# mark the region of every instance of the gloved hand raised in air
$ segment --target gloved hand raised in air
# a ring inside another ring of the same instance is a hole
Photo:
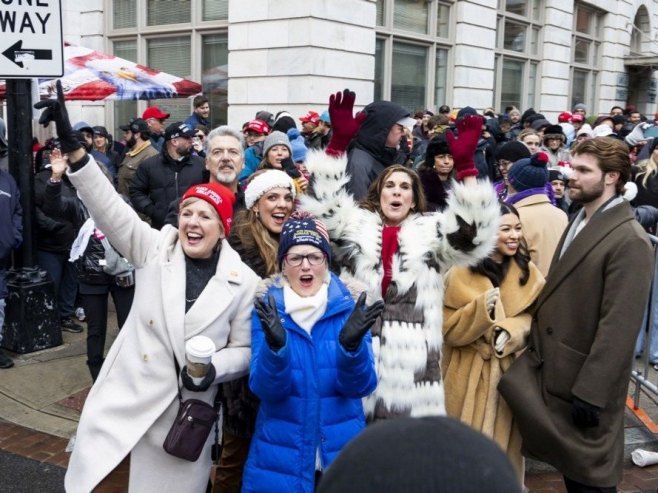
[[[475,166],[474,157],[478,141],[482,134],[482,127],[484,123],[484,119],[478,115],[467,115],[457,120],[457,126],[458,134],[457,138],[451,130],[446,131],[446,138],[452,156],[454,160],[454,165],[457,180],[462,180],[469,176],[477,177],[478,172]]]
[[[35,109],[44,109],[38,122],[46,127],[52,122],[55,122],[57,135],[61,143],[61,149],[63,153],[68,154],[83,147],[75,132],[72,128],[66,107],[61,81],[57,79],[56,84],[56,89],[57,95],[56,99],[49,99],[37,102],[34,106]]]
[[[264,333],[266,342],[272,351],[277,352],[286,344],[286,334],[281,322],[274,298],[271,294],[268,298],[268,304],[259,299],[255,300],[255,309]]]
[[[365,306],[366,294],[364,291],[359,297],[352,312],[341,330],[339,337],[339,342],[344,349],[349,352],[353,352],[357,350],[364,337],[384,309],[384,302],[380,300],[367,307]]]
[[[344,153],[353,137],[355,136],[366,117],[365,112],[360,112],[354,116],[353,110],[356,94],[348,89],[330,96],[328,111],[331,119],[332,137],[325,151],[326,154],[337,157]]]

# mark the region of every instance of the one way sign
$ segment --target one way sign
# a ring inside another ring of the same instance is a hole
[[[63,60],[63,40],[61,10],[61,0],[0,0],[0,78],[61,77],[64,71]]]

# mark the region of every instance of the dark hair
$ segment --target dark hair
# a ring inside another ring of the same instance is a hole
[[[394,172],[402,172],[408,175],[411,179],[412,185],[413,199],[415,206],[411,212],[416,212],[423,213],[427,211],[427,203],[423,188],[418,174],[412,170],[401,165],[391,165],[384,170],[371,184],[369,188],[366,196],[361,203],[362,207],[372,212],[376,212],[382,215],[380,200],[381,194],[385,183]]]
[[[195,109],[209,102],[209,98],[204,95],[199,95],[194,97],[193,102],[193,106]]]
[[[449,106],[444,104],[439,107],[438,112],[441,114],[449,114],[451,110]]]
[[[585,140],[577,144],[572,151],[572,156],[584,154],[590,155],[596,158],[599,167],[603,173],[614,172],[619,173],[619,178],[615,186],[615,190],[617,194],[623,194],[625,185],[629,180],[631,176],[631,170],[630,151],[627,145],[623,141],[610,137],[597,137],[597,138]]]
[[[474,266],[470,267],[471,271],[482,275],[488,278],[492,283],[494,287],[499,287],[509,270],[510,262],[514,259],[521,271],[521,275],[519,279],[520,286],[524,286],[529,280],[529,263],[530,259],[527,248],[527,245],[523,237],[519,243],[519,247],[513,256],[503,256],[503,262],[499,263],[495,261],[490,257],[486,257]],[[520,219],[519,213],[514,206],[501,202],[500,201],[499,206],[500,217],[507,214],[513,214]]]

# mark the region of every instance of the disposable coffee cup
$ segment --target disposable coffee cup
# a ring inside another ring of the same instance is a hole
[[[186,342],[186,358],[187,372],[195,384],[199,385],[207,374],[211,363],[212,356],[216,351],[216,347],[212,339],[205,336],[194,336]]]

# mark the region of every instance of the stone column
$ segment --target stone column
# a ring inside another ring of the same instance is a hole
[[[283,2],[275,0],[229,0],[229,68],[228,95],[229,99],[228,122],[235,126],[254,117],[257,111],[264,109],[274,114],[281,110],[288,110],[296,119],[311,109],[320,113],[326,109],[329,95],[347,87],[357,92],[357,105],[362,106],[372,101],[374,88],[374,69],[376,4],[370,0],[287,0]]]

